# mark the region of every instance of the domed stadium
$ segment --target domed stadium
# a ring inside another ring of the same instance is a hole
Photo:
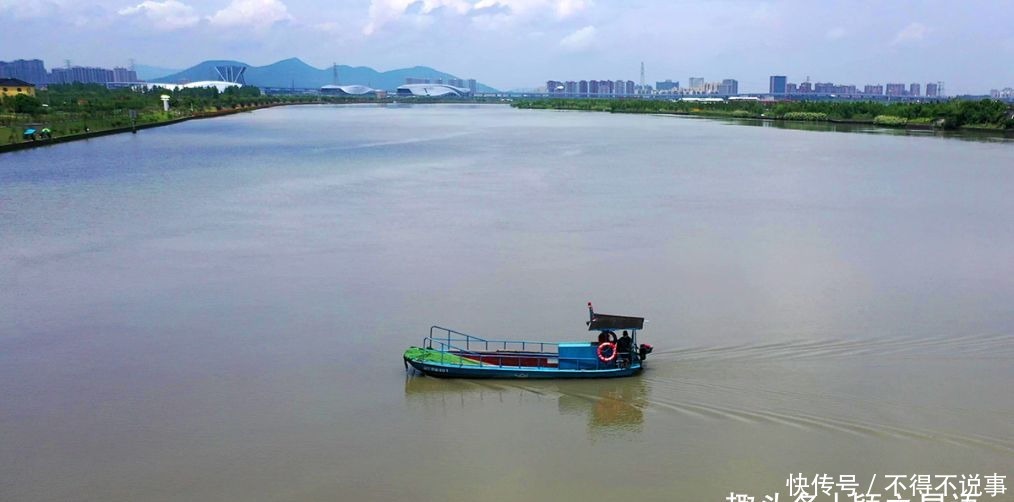
[[[470,89],[443,84],[431,84],[426,83],[422,84],[408,84],[397,87],[396,95],[400,97],[464,97],[470,94]]]
[[[365,96],[378,93],[378,90],[362,85],[357,85],[325,85],[320,88],[320,93],[327,95],[352,96]]]

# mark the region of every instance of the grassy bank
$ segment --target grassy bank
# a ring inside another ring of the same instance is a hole
[[[0,153],[27,149],[114,134],[136,132],[144,129],[169,125],[194,119],[210,118],[277,106],[300,103],[292,103],[285,102],[268,104],[254,105],[221,110],[207,111],[178,117],[135,124],[128,126],[117,126],[104,128],[84,130],[68,134],[56,135],[46,138],[9,143],[0,145]]]
[[[35,97],[23,96],[4,98],[0,104],[0,151],[22,148],[94,136],[99,133],[127,131],[172,123],[186,119],[210,117],[279,105],[320,102],[317,96],[262,96],[259,89],[250,87],[232,88],[220,93],[215,88],[170,91],[160,88],[143,91],[124,89],[111,90],[99,85],[74,84],[53,86],[46,90],[40,90]],[[163,110],[162,95],[169,95],[169,111]],[[29,129],[37,130],[35,138],[25,138],[23,132]],[[40,133],[47,128],[51,133],[45,137]]]
[[[955,100],[937,103],[824,102],[784,102],[730,101],[713,103],[685,101],[626,99],[620,100],[578,99],[517,100],[512,105],[518,108],[601,111],[617,113],[658,113],[715,117],[868,124],[890,127],[957,129],[968,128],[1004,131],[1014,130],[1014,111],[1002,102],[991,100],[971,101]]]

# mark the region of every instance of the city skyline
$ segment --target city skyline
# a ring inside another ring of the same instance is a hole
[[[384,69],[422,65],[459,75],[473,75],[499,89],[534,88],[544,84],[546,75],[600,75],[639,81],[639,63],[645,61],[648,82],[676,79],[678,75],[732,76],[742,93],[767,92],[769,75],[817,75],[830,82],[946,82],[948,95],[981,94],[1014,84],[1014,68],[1001,62],[1014,59],[1014,36],[1003,24],[1014,12],[1010,3],[987,0],[956,8],[943,2],[856,2],[841,5],[792,1],[754,2],[745,1],[658,3],[639,1],[618,3],[581,0],[427,0],[420,2],[397,0],[326,2],[307,0],[102,0],[87,2],[52,0],[42,5],[0,0],[0,60],[41,58],[53,69],[69,58],[74,65],[111,68],[127,66],[131,58],[142,64],[181,69],[208,59],[237,59],[256,65],[296,56],[321,69],[337,62]],[[43,32],[48,43],[27,46],[19,41],[38,39]]]
[[[947,97],[943,81],[927,82],[924,95],[921,83],[885,83],[859,85],[812,81],[808,75],[801,83],[789,82],[786,75],[771,75],[767,92],[739,92],[737,79],[706,82],[704,77],[688,77],[686,86],[680,86],[679,80],[656,81],[654,87],[648,82],[637,84],[630,80],[570,80],[564,81],[548,80],[541,90],[551,95],[572,96],[593,96],[608,95],[627,96],[649,94],[690,95],[717,95],[734,96],[740,94],[797,95],[836,95],[844,97],[879,96],[914,97]],[[0,77],[17,78],[39,85],[79,82],[86,83],[120,84],[143,81],[132,68],[116,67],[112,69],[93,67],[72,66],[67,60],[64,67],[57,67],[47,70],[44,61],[37,59],[11,61],[0,61]],[[449,76],[445,79],[449,85],[476,90],[477,79],[465,79]],[[445,78],[405,77],[404,83],[444,83]],[[991,89],[988,93],[994,97],[1010,98],[1009,87],[1003,90]],[[241,64],[234,67],[241,74],[249,67]],[[243,81],[224,77],[218,69],[218,80]],[[337,64],[331,69],[337,79]]]

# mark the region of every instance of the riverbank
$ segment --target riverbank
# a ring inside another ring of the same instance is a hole
[[[259,88],[247,86],[226,88],[223,92],[213,88],[187,88],[171,90],[158,87],[139,89],[111,89],[95,84],[61,84],[38,90],[34,96],[24,94],[0,99],[0,152],[28,149],[112,134],[127,132],[173,124],[192,119],[214,117],[285,104],[304,104],[320,102],[322,97],[309,95],[264,95]]]
[[[132,126],[124,126],[108,128],[64,135],[43,139],[25,141],[0,145],[0,153],[18,151],[99,137],[109,135],[136,132],[141,130],[166,126],[197,119],[213,118],[280,106],[300,104],[313,104],[313,102],[281,102],[238,107],[229,109],[199,112],[189,115],[168,118],[161,121],[137,124]]]
[[[148,108],[135,113],[134,124],[130,125],[129,110],[121,109],[106,113],[80,112],[70,118],[53,118],[54,113],[42,115],[24,115],[17,119],[9,121],[20,125],[0,125],[0,153],[36,148],[108,135],[139,131],[145,129],[170,125],[195,119],[211,118],[279,106],[321,104],[395,104],[399,102],[396,97],[376,99],[366,99],[353,97],[315,96],[261,96],[240,101],[221,100],[217,94],[210,99],[186,101],[189,96],[182,96],[170,113]],[[454,103],[483,104],[502,103],[502,100],[460,100],[440,98],[414,98],[410,101],[415,104]],[[48,137],[42,138],[37,132],[34,139],[20,139],[24,130],[30,128],[41,131],[45,128],[51,131]]]
[[[993,132],[1004,135],[1014,132],[1014,111],[1001,102],[991,100],[973,101],[954,101],[942,103],[896,103],[888,104],[869,102],[787,102],[729,101],[716,102],[647,100],[553,99],[515,101],[512,106],[521,109],[544,109],[675,115],[713,118],[810,123],[846,124],[920,131],[958,131]]]

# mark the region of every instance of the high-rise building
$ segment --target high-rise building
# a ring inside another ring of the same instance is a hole
[[[54,68],[49,75],[49,83],[56,84],[83,83],[99,83],[103,84],[113,82],[113,71],[108,69],[89,67],[72,66],[68,68]]]
[[[565,84],[565,92],[570,96],[575,96],[578,92],[578,85],[576,81],[567,81]]]
[[[883,85],[874,85],[866,84],[864,88],[863,94],[872,95],[884,95],[884,89]]]
[[[906,93],[906,88],[905,84],[901,83],[887,83],[886,86],[886,95],[891,96],[904,96]]]
[[[113,69],[113,82],[137,82],[138,78],[136,72],[125,68],[118,67]]]
[[[926,97],[937,97],[939,92],[938,87],[936,83],[926,83]]]
[[[627,95],[631,95],[635,94],[635,85],[634,81],[630,80],[627,80],[625,84],[625,94]]]
[[[703,90],[705,82],[703,77],[690,77],[688,80],[688,86],[693,90]]]
[[[623,80],[615,80],[613,84],[614,95],[625,95],[625,84]]]
[[[578,82],[578,94],[583,97],[587,96],[589,92],[589,84],[587,80],[582,80]]]
[[[916,83],[911,83],[910,86],[909,91],[909,95],[914,96],[920,96],[921,94],[920,88],[920,84]]]
[[[797,93],[811,93],[813,92],[813,88],[811,82],[807,81],[804,82],[799,84]]]
[[[679,89],[679,82],[677,81],[675,82],[670,79],[664,81],[656,82],[656,89],[661,92],[662,91],[671,91]]]
[[[770,76],[769,81],[769,92],[772,94],[785,94],[787,91],[787,76],[782,76],[776,75],[774,76]]]
[[[814,83],[813,90],[814,93],[823,94],[830,94],[834,92],[834,84],[829,82],[818,82]]]
[[[27,60],[22,59],[9,62],[0,61],[0,78],[5,78],[18,79],[36,85],[42,85],[48,82],[46,70],[43,61],[37,59]]]
[[[717,94],[731,96],[738,94],[738,81],[733,79],[724,79],[717,87]]]

